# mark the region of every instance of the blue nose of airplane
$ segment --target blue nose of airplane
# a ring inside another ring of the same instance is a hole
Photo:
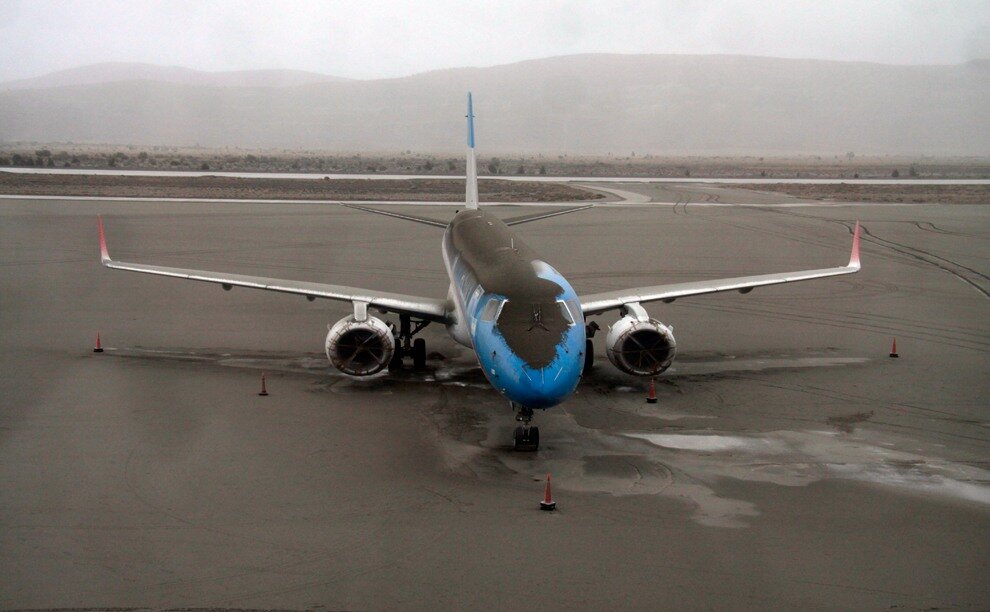
[[[504,394],[511,400],[523,406],[533,409],[545,409],[559,404],[573,392],[579,381],[581,373],[580,361],[572,359],[560,359],[543,368],[534,369],[524,365],[516,367],[512,373],[506,372],[501,378],[504,383]]]
[[[554,357],[541,364],[532,364],[515,352],[502,335],[489,326],[478,325],[473,337],[476,352],[483,370],[492,385],[511,401],[529,409],[545,409],[559,404],[575,391],[580,379],[584,362],[585,336],[583,326],[572,326],[553,347]]]

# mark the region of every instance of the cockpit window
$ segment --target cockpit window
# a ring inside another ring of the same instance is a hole
[[[565,301],[573,317],[576,324],[583,321],[584,317],[582,309],[577,300],[572,299]]]
[[[557,303],[564,318],[568,325],[571,326],[575,325],[580,311],[577,307],[576,302],[569,300],[568,301],[558,300]]]
[[[487,303],[481,312],[480,319],[484,321],[492,321],[496,320],[503,306],[508,301],[500,298],[491,298]]]

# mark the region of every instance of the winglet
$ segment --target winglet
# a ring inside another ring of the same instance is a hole
[[[467,102],[467,147],[466,170],[466,197],[465,204],[468,209],[478,209],[478,193],[477,172],[475,150],[474,121],[472,95],[469,91]]]
[[[106,241],[104,227],[102,217],[98,215],[98,228],[101,259],[101,263],[105,265],[111,262]]]
[[[861,265],[860,258],[860,224],[857,220],[854,231],[853,243],[849,263],[847,267],[851,268],[860,269]]]

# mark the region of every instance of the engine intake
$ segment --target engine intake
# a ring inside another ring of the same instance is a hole
[[[386,323],[380,319],[369,316],[363,321],[357,321],[353,315],[339,321],[330,328],[326,338],[325,349],[328,358],[334,366],[344,373],[356,376],[368,376],[379,372],[387,367],[395,351],[395,341],[392,331]]]
[[[656,375],[664,371],[672,364],[676,351],[676,342],[671,328],[657,320],[626,315],[610,328],[606,341],[607,357],[612,364],[624,372],[635,375],[646,376]]]

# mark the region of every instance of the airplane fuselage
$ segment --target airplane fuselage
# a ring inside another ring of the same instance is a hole
[[[226,290],[239,286],[305,296],[310,301],[320,298],[352,303],[353,313],[329,326],[324,344],[328,359],[343,373],[363,377],[402,365],[404,357],[411,357],[414,368],[423,369],[427,362],[425,338],[412,338],[430,322],[444,323],[455,341],[473,350],[489,383],[517,407],[514,449],[538,450],[539,428],[531,424],[534,410],[548,408],[560,403],[575,391],[586,364],[591,365],[590,342],[586,336],[585,318],[617,309],[622,317],[610,327],[605,341],[608,358],[618,369],[630,375],[653,376],[668,369],[677,350],[672,328],[649,316],[642,304],[705,294],[735,291],[745,294],[758,287],[850,274],[860,271],[860,226],[855,225],[849,262],[846,266],[656,285],[608,291],[578,296],[562,275],[519,239],[509,227],[593,207],[586,205],[501,220],[479,208],[472,96],[468,93],[465,208],[449,223],[394,211],[375,210],[344,203],[348,207],[445,229],[441,250],[451,285],[446,300],[363,288],[112,260],[107,247],[101,218],[99,222],[100,262],[108,268],[218,284]],[[369,314],[370,308],[400,316],[399,328]]]
[[[558,404],[574,391],[581,377],[586,341],[584,320],[576,293],[563,276],[539,257],[498,218],[482,209],[468,209],[457,214],[446,229],[442,245],[443,258],[451,283],[452,310],[447,329],[456,341],[473,349],[487,378],[496,389],[513,402],[530,409],[544,409]]]

